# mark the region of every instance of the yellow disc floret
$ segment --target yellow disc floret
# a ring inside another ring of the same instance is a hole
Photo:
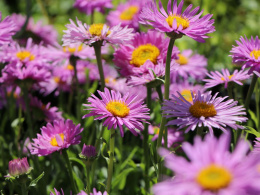
[[[157,64],[157,59],[160,54],[160,50],[155,46],[151,44],[147,44],[145,45],[141,45],[135,49],[132,53],[132,58],[130,62],[130,64],[135,65],[133,66],[139,67],[143,65],[147,60],[149,60],[155,64]]]
[[[228,78],[230,81],[231,79],[233,76],[234,75],[229,75]],[[221,80],[224,81],[225,81],[224,77],[221,77]]]
[[[170,27],[172,27],[172,26],[174,19],[176,20],[177,24],[177,29],[181,24],[184,30],[185,29],[189,27],[189,20],[181,16],[173,15],[169,15],[166,19],[167,22]]]
[[[135,15],[139,10],[140,9],[136,6],[130,6],[121,13],[120,18],[122,20],[132,20]]]
[[[208,104],[205,102],[201,101],[197,101],[192,105],[190,106],[189,111],[192,115],[193,116],[199,118],[202,116],[206,117],[204,118],[216,116],[217,112],[215,109],[213,104]]]
[[[105,24],[99,23],[98,24],[94,24],[90,25],[89,29],[89,33],[93,36],[101,36],[104,25]],[[107,37],[110,33],[110,32],[109,30],[106,35]]]
[[[51,139],[50,144],[53,146],[58,146],[58,144],[55,136],[52,138]],[[61,133],[59,134],[62,140],[63,143],[64,141],[64,135],[65,134]]]
[[[260,56],[260,50],[253,50],[250,54],[250,56],[255,58],[257,60]]]
[[[181,91],[181,94],[187,101],[192,102],[193,99],[192,98],[191,91],[189,89],[185,89]]]
[[[188,58],[181,54],[178,54],[179,59],[175,61],[179,64],[182,65],[186,65],[188,62],[189,61]]]
[[[21,61],[26,60],[24,59],[29,58],[29,61],[31,61],[35,59],[35,56],[28,51],[19,51],[21,52],[17,52],[16,55]]]
[[[79,47],[63,47],[63,51],[66,52],[75,53],[77,50],[77,52],[82,51],[83,48],[82,45],[77,46]]]
[[[121,118],[125,117],[129,114],[130,110],[128,106],[127,106],[125,102],[119,101],[111,101],[106,104],[106,108],[109,112],[115,116],[121,117]]]
[[[197,183],[204,189],[207,190],[214,191],[214,192],[219,190],[228,186],[232,180],[232,176],[229,170],[228,170],[224,167],[213,164],[207,167],[203,168],[198,174],[196,178]]]
[[[74,70],[74,66],[70,64],[68,64],[66,68],[69,70],[72,70],[70,71]]]

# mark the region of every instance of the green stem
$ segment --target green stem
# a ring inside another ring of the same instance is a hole
[[[148,126],[149,126],[146,122],[145,127],[143,133],[144,140],[143,143],[144,152],[145,170],[145,176],[144,174],[145,182],[145,188],[146,192],[148,192],[150,188],[149,177],[149,171],[150,163],[149,159],[150,159],[149,155],[149,151],[148,134]],[[152,90],[151,88],[147,86],[147,96],[146,103],[148,108],[150,109],[150,114],[151,112],[151,98]]]
[[[22,88],[24,96],[24,98],[26,109],[26,121],[28,126],[30,139],[32,139],[34,135],[33,132],[33,126],[32,122],[31,113],[29,105],[29,96],[28,89],[26,86]]]
[[[63,151],[62,153],[67,166],[68,174],[69,172],[69,177],[71,181],[72,189],[73,193],[76,194],[77,192],[77,190],[73,177],[72,167],[70,162],[69,159],[67,152],[67,150]]]
[[[50,21],[48,15],[48,13],[42,1],[43,0],[36,0],[40,8],[42,13],[46,18],[49,24]]]
[[[233,94],[233,83],[231,83],[233,82],[229,83],[227,88],[228,92],[229,99],[234,99]]]
[[[112,128],[110,131],[110,150],[109,157],[108,172],[107,187],[107,193],[110,194],[111,188],[112,179],[113,171],[114,154],[114,150],[115,138],[115,130]]]
[[[204,127],[202,125],[201,127],[197,126],[197,135],[202,136],[203,135],[203,131]]]
[[[252,94],[254,90],[256,82],[257,82],[257,78],[258,78],[256,74],[254,74],[249,88],[246,98],[245,102],[245,106],[246,110],[248,110],[250,101],[251,99]]]
[[[161,104],[162,102],[163,104],[163,96],[161,88],[161,85],[160,85],[156,87],[156,90]]]
[[[260,132],[260,117],[259,102],[259,82],[256,82],[255,94],[256,104],[256,112],[258,121],[257,128],[258,132]]]
[[[104,91],[105,85],[105,81],[103,69],[102,64],[101,53],[102,41],[97,41],[99,42],[96,42],[93,44],[95,52],[97,63],[100,76],[101,86],[101,90]]]
[[[28,194],[27,189],[26,183],[25,182],[21,184],[21,194],[23,195],[27,195]]]
[[[90,194],[91,188],[90,179],[90,175],[91,163],[89,162],[87,162],[87,193]]]

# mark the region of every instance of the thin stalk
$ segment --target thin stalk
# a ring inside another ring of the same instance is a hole
[[[21,184],[21,194],[23,195],[27,195],[28,194],[27,189],[26,183],[25,182]]]
[[[62,153],[67,166],[68,174],[69,172],[69,177],[71,181],[72,189],[73,193],[76,194],[77,192],[77,188],[74,181],[73,176],[72,167],[70,162],[69,159],[67,152],[67,150],[66,150]]]
[[[115,131],[112,127],[110,134],[110,150],[109,157],[108,172],[107,187],[107,193],[110,194],[111,188],[112,179],[113,171],[114,154],[114,150],[115,138]]]
[[[156,90],[161,104],[162,102],[163,104],[163,96],[161,88],[161,85],[160,85],[156,87]]]
[[[148,192],[150,188],[149,181],[149,176],[150,158],[149,151],[148,134],[148,125],[146,122],[145,127],[143,133],[144,139],[143,143],[144,153],[145,169],[145,176],[144,174],[145,182],[145,188],[146,192]],[[151,98],[152,90],[151,88],[147,86],[147,97],[146,102],[147,106],[150,110],[151,113]]]
[[[229,99],[234,99],[233,94],[233,83],[229,83],[227,88]]]
[[[257,128],[258,132],[260,132],[260,117],[259,102],[259,82],[256,82],[255,92],[256,106],[256,113],[258,121]]]
[[[90,179],[90,175],[91,163],[89,162],[87,162],[87,177],[86,175],[87,179],[87,193],[90,194],[91,188]]]
[[[46,18],[49,24],[50,21],[49,18],[48,13],[42,1],[43,0],[36,0],[38,5],[39,5],[40,8],[42,13]]]
[[[246,110],[248,110],[250,101],[251,99],[252,94],[254,90],[256,82],[257,82],[257,78],[258,78],[256,74],[254,74],[249,88],[246,98],[245,102],[245,106]]]
[[[31,113],[29,106],[29,96],[28,89],[26,86],[22,88],[24,96],[24,98],[26,109],[26,121],[28,126],[30,139],[32,139],[34,135],[33,132],[33,126],[32,122]]]
[[[102,43],[103,42],[99,41],[97,42],[94,44],[93,44],[95,52],[97,63],[100,76],[101,87],[101,91],[104,91],[105,85],[105,81],[103,69],[102,65],[101,52]]]

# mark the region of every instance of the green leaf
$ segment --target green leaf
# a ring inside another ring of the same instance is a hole
[[[257,128],[258,126],[258,120],[254,112],[249,109],[248,111],[252,120],[253,120]]]
[[[253,128],[248,126],[244,126],[246,127],[245,131],[256,136],[256,137],[260,137],[260,133]]]
[[[126,179],[126,178],[130,172],[134,171],[136,169],[132,168],[128,168],[124,170],[121,173],[116,176],[112,182],[112,188],[116,188],[114,187],[118,185],[119,187],[119,189],[123,189],[125,185]]]
[[[32,186],[36,186],[36,185],[40,179],[44,176],[44,172],[41,173],[43,174],[41,174],[35,179],[30,183],[29,187]]]
[[[76,182],[76,183],[78,187],[78,189],[83,189],[84,188],[84,184],[82,180],[78,177],[74,171],[73,172],[73,177]]]
[[[87,175],[87,172],[85,163],[81,160],[77,158],[74,157],[70,157],[69,160],[72,161],[79,163],[83,168],[84,170],[84,175]]]
[[[120,169],[121,170],[123,170],[129,162],[133,157],[137,151],[138,149],[137,145],[128,156],[128,158],[121,164]]]

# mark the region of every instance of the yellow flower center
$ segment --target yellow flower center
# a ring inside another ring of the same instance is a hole
[[[232,75],[231,75],[227,77],[229,78],[227,79],[232,80],[230,79],[234,76]],[[225,80],[223,76],[221,79],[223,82]]]
[[[155,134],[159,134],[160,130],[160,128],[158,127],[154,127],[154,129],[153,129]]]
[[[60,78],[56,76],[53,78],[56,83],[60,83]]]
[[[188,58],[181,54],[178,54],[179,59],[175,61],[179,64],[182,65],[186,65],[188,62],[189,61]]]
[[[166,20],[169,26],[172,27],[172,24],[174,20],[175,18],[177,23],[177,29],[181,24],[184,30],[185,29],[189,27],[189,20],[181,16],[173,15],[171,15],[167,17]]]
[[[31,61],[35,59],[35,56],[28,51],[19,51],[21,52],[17,52],[16,55],[21,61],[26,60],[24,59],[29,58],[29,61]]]
[[[52,137],[54,138],[51,138],[50,144],[53,146],[58,146],[58,144],[56,138],[57,137]],[[63,142],[64,142],[64,135],[65,134],[61,133],[59,134]]]
[[[145,45],[141,45],[135,49],[132,53],[132,58],[130,62],[130,64],[132,64],[137,67],[139,67],[143,65],[147,60],[149,60],[155,64],[157,64],[157,59],[160,54],[160,53],[159,49],[155,46],[151,44],[147,44]]]
[[[104,24],[100,23],[96,24],[94,24],[90,25],[89,32],[92,36],[101,36]],[[106,35],[107,36],[112,32],[108,31]]]
[[[182,90],[181,94],[188,102],[192,102],[193,101],[192,97],[191,92],[189,89],[185,89],[183,90]]]
[[[105,79],[105,83],[108,84],[110,83],[110,81],[113,83],[117,82],[115,81],[117,80],[111,77],[106,77]]]
[[[73,52],[79,51],[77,52],[82,51],[83,48],[81,44],[80,46],[76,47],[63,47],[63,51],[66,52],[75,53]]]
[[[206,190],[215,191],[219,190],[228,186],[232,180],[232,176],[230,172],[230,171],[225,168],[224,167],[212,164],[205,168],[200,171],[196,178],[196,181]]]
[[[260,56],[260,50],[253,50],[250,54],[251,57],[255,56],[253,57],[257,60]]]
[[[119,101],[111,101],[106,104],[106,108],[109,112],[115,116],[121,117],[121,118],[125,117],[129,114],[130,110],[128,106],[123,102]]]
[[[206,118],[208,117],[212,117],[216,115],[217,113],[215,109],[213,104],[208,104],[205,102],[196,101],[193,105],[190,106],[189,111],[192,115],[193,116],[199,118],[202,116],[204,116]]]
[[[74,67],[70,64],[68,64],[66,68],[69,70],[72,70],[70,71],[74,70]]]
[[[139,7],[135,6],[130,6],[130,7],[126,9],[121,13],[120,18],[122,20],[132,20],[135,14],[139,11]]]

